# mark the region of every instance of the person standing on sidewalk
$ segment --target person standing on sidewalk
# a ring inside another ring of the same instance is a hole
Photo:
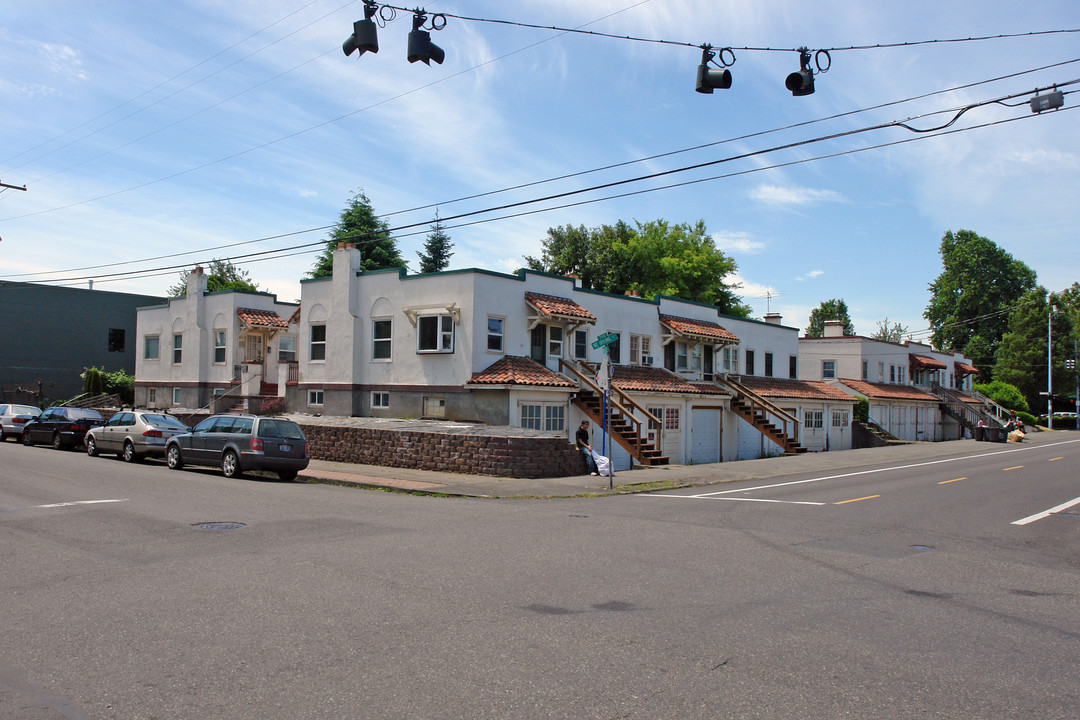
[[[576,433],[576,440],[577,446],[584,456],[586,462],[586,466],[591,475],[597,475],[597,471],[595,463],[592,456],[592,452],[590,442],[589,426],[590,424],[588,420],[583,420],[580,425]]]

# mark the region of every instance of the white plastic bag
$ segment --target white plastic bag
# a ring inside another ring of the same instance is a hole
[[[593,451],[592,456],[597,469],[597,474],[601,476],[609,477],[614,475],[612,463],[611,463],[610,459]]]

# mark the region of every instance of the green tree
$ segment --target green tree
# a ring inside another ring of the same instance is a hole
[[[843,336],[855,336],[855,330],[846,303],[843,299],[832,299],[821,302],[818,308],[811,311],[806,332],[806,337],[824,337],[824,322],[831,320],[841,321],[843,325]]]
[[[948,351],[959,351],[971,358],[980,369],[979,378],[983,383],[991,379],[996,349],[1008,326],[1008,311],[1027,293],[1036,287],[1036,273],[1021,261],[1015,259],[988,239],[968,230],[947,231],[939,245],[944,270],[930,286],[931,299],[923,315],[933,330],[932,342],[936,348]]]
[[[899,322],[894,323],[890,326],[889,320],[887,317],[883,320],[877,322],[878,329],[870,336],[872,339],[889,342],[898,343],[902,341],[904,335],[909,332],[909,328],[900,324]]]
[[[1016,386],[997,380],[985,384],[973,383],[973,390],[981,393],[1006,409],[1023,412],[1030,412],[1030,407],[1022,392]]]
[[[1049,295],[1044,288],[1038,287],[1028,293],[1018,302],[1009,315],[1007,329],[997,347],[993,378],[1017,387],[1031,408],[1042,412],[1046,405],[1046,399],[1038,394],[1047,390],[1047,333],[1049,320],[1051,329],[1053,369],[1052,383],[1056,394],[1065,395],[1074,392],[1076,377],[1075,373],[1064,368],[1064,359],[1073,358],[1080,310],[1080,285],[1075,284],[1062,294]],[[1050,320],[1050,314],[1052,305],[1058,309]]]
[[[423,252],[418,252],[420,263],[419,272],[424,273],[432,273],[444,270],[448,267],[450,258],[453,254],[451,250],[453,246],[448,235],[444,231],[437,214],[436,221],[426,239]]]
[[[386,221],[376,215],[366,195],[361,190],[350,198],[348,205],[342,212],[338,222],[331,231],[325,247],[306,277],[310,278],[329,277],[333,271],[333,253],[340,242],[353,242],[361,254],[361,269],[365,271],[402,267],[406,264],[400,253]]]
[[[554,274],[572,274],[578,277],[582,287],[617,294],[635,291],[646,297],[662,295],[714,305],[723,313],[748,318],[751,309],[739,300],[735,292],[739,286],[724,281],[738,269],[736,263],[716,247],[703,222],[671,224],[662,219],[643,223],[636,221],[633,227],[623,221],[590,229],[568,226],[549,229],[540,258],[526,256],[525,261],[531,269]]]
[[[235,290],[257,292],[258,288],[252,281],[247,271],[242,270],[226,259],[215,259],[210,262],[207,277],[207,291],[212,292]],[[182,297],[186,295],[187,281],[190,272],[182,272],[180,276],[180,280],[168,290],[170,297]]]

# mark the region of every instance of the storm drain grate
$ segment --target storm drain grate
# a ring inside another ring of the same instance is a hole
[[[246,524],[237,522],[203,522],[201,523],[196,523],[192,525],[195,529],[206,530],[230,530],[244,528]]]

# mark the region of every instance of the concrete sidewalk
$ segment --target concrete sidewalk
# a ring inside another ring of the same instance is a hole
[[[590,475],[539,479],[493,477],[313,460],[298,480],[438,495],[486,498],[555,498],[612,495],[653,491],[801,474],[824,474],[898,463],[916,463],[965,454],[985,454],[1080,438],[1076,431],[1031,432],[1023,443],[991,443],[968,440],[912,444],[834,452],[809,453],[801,455],[711,464],[644,467],[617,473],[611,490],[607,478]]]

